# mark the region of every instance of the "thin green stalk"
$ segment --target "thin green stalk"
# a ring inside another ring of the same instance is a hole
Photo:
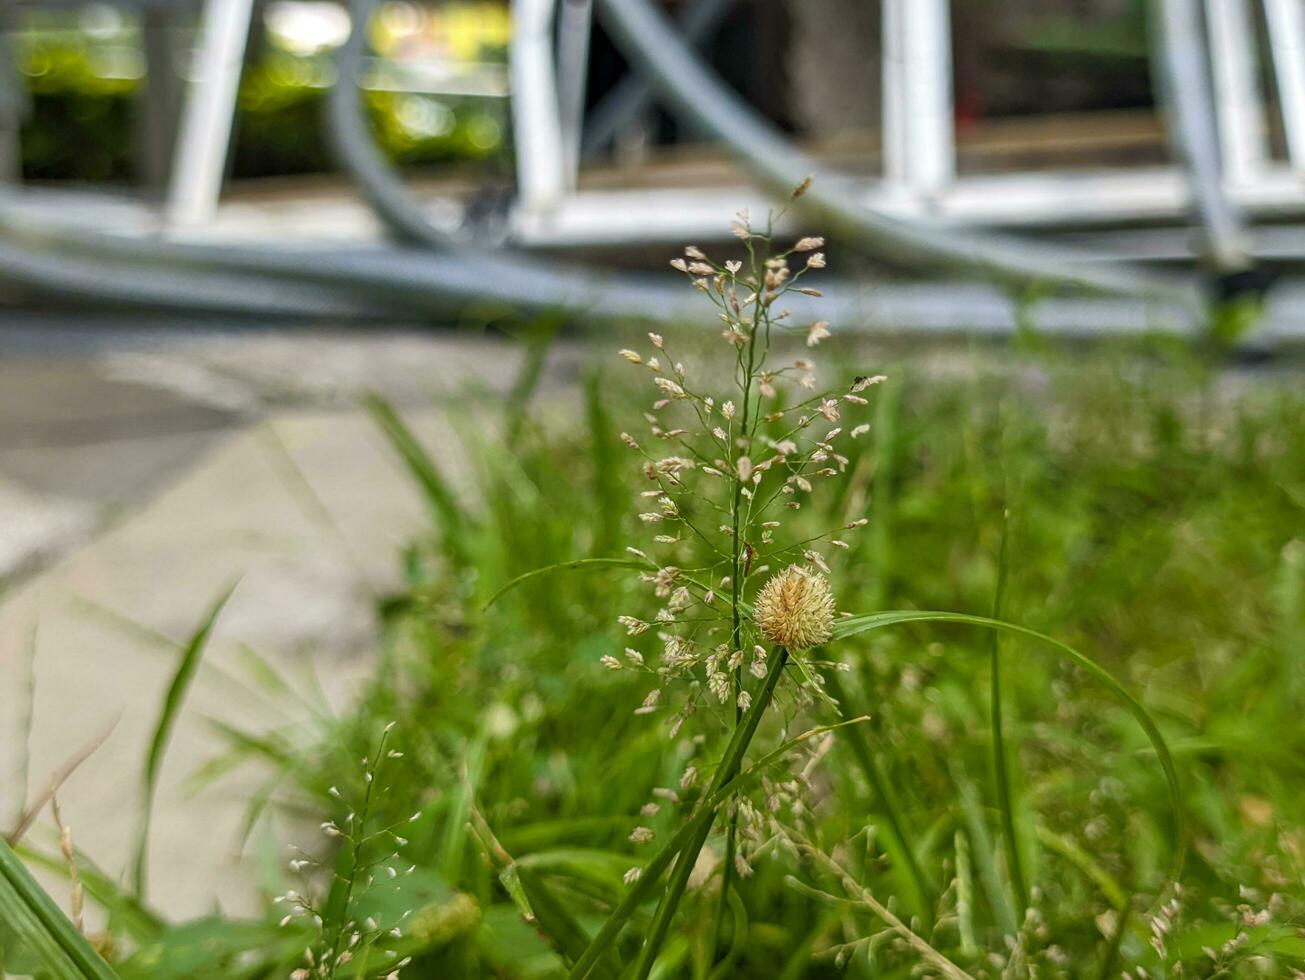
[[[723,939],[725,920],[725,910],[728,904],[732,886],[733,868],[736,859],[737,845],[737,815],[730,812],[723,862],[721,889],[714,920],[712,932],[712,953],[714,959],[715,951],[719,949]]]
[[[368,774],[363,802],[358,813],[358,819],[350,828],[351,857],[349,874],[345,880],[345,889],[328,962],[329,976],[334,976],[341,951],[340,947],[348,923],[351,901],[362,858],[362,849],[366,839],[366,824],[376,781],[375,776],[384,757],[385,746],[390,730],[388,725],[382,734],[373,760],[366,770]]]
[[[681,853],[653,920],[633,973],[634,980],[645,980],[652,968],[700,852],[711,830],[713,819],[709,816]],[[764,683],[754,703],[738,727],[709,789],[709,795],[731,780],[737,773],[746,750],[772,697],[788,658],[787,650],[778,648]]]
[[[180,656],[176,669],[162,703],[147,755],[143,777],[141,812],[132,876],[134,892],[137,898],[144,899],[147,881],[147,867],[152,809],[164,756],[191,684],[198,670],[203,653],[218,616],[238,584],[233,582],[221,594],[210,608],[201,624],[192,634]]]
[[[19,750],[18,767],[15,781],[18,800],[14,815],[15,821],[20,821],[27,809],[28,799],[28,784],[30,776],[31,742],[36,694],[36,659],[38,640],[38,622],[34,619],[29,635],[29,640],[24,652],[24,664],[23,703],[19,726]]]
[[[1282,551],[1277,588],[1277,608],[1279,624],[1279,645],[1282,652],[1282,668],[1281,703],[1290,710],[1290,706],[1298,704],[1298,694],[1301,684],[1302,667],[1305,667],[1305,542],[1297,540],[1289,543]]]
[[[735,729],[700,809],[680,828],[672,838],[644,867],[640,878],[608,917],[593,940],[568,975],[568,980],[581,980],[588,975],[594,964],[613,941],[633,912],[643,902],[662,873],[678,855],[686,851],[704,826],[709,830],[717,809],[742,783],[739,776],[724,777],[723,773],[738,769],[762,716],[770,701],[788,655],[786,650],[779,648],[760,692],[745,715],[743,724]],[[772,753],[748,771],[758,771],[785,750],[783,746],[780,752]],[[691,866],[702,845],[700,841],[692,852]]]
[[[885,607],[889,600],[891,578],[893,573],[893,489],[897,434],[899,386],[891,381],[880,386],[874,418],[875,462],[871,492],[872,505],[870,514],[871,524],[869,530],[873,574],[870,600],[872,608],[880,609]]]
[[[1008,869],[1016,907],[1017,923],[1023,923],[1029,904],[1029,896],[1023,870],[1016,827],[1003,731],[1000,660],[1000,633],[990,630],[990,670],[991,736],[994,772],[1003,836],[1006,844]],[[1009,523],[1009,510],[1003,512],[1003,519],[997,571],[997,582],[993,604],[992,619],[1001,620],[1007,577],[1007,547]]]
[[[853,737],[849,740],[853,753],[865,776],[884,816],[889,831],[904,856],[906,870],[920,898],[920,912],[927,922],[929,902],[935,896],[920,867],[911,842],[907,835],[894,799],[864,738]],[[837,670],[825,673],[826,689],[831,697],[846,709],[850,703]]]
[[[742,560],[744,543],[741,533],[740,520],[743,484],[737,465],[737,454],[730,453],[735,465],[731,506],[732,546],[731,605],[731,650],[742,649],[742,623],[740,611],[743,570]],[[753,328],[749,334],[746,369],[743,377],[740,431],[745,439],[749,438],[751,386],[755,364],[756,339],[766,312],[761,300],[761,269],[753,256],[752,274],[757,283]],[[712,957],[720,946],[732,883],[737,841],[737,813],[730,813],[728,826],[720,895],[712,931]],[[735,698],[735,727],[741,723],[743,713],[737,702],[741,687],[741,668],[735,669],[731,687]]]

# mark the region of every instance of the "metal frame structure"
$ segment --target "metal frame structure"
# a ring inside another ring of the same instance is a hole
[[[1211,247],[1220,293],[1246,279],[1227,257],[1263,252],[1241,246],[1241,214],[1305,214],[1304,160],[1292,148],[1293,125],[1305,141],[1305,119],[1291,119],[1293,95],[1280,98],[1289,149],[1287,164],[1269,162],[1247,4],[1261,1],[1270,24],[1305,25],[1304,0],[1167,0],[1156,34],[1156,64],[1166,77],[1170,137],[1186,167],[957,177],[951,118],[948,0],[882,0],[885,20],[885,175],[872,181],[833,172],[796,148],[707,69],[687,41],[708,31],[727,0],[700,0],[677,31],[651,0],[513,0],[516,23],[510,56],[520,185],[510,235],[516,245],[617,243],[711,237],[740,204],[766,206],[768,196],[748,186],[594,192],[577,188],[583,82],[591,10],[600,10],[609,34],[682,122],[709,133],[733,150],[767,188],[790,188],[813,170],[822,174],[801,205],[811,218],[873,254],[923,270],[991,280],[938,292],[943,308],[903,286],[914,311],[893,316],[904,327],[952,330],[975,311],[975,288],[994,302],[982,333],[1012,330],[1015,316],[1003,287],[1038,283],[1097,293],[1099,298],[1065,297],[1063,308],[1043,307],[1039,321],[1055,332],[1108,333],[1128,322],[1181,333],[1199,332],[1209,312],[1196,277],[1140,268],[1128,260],[1177,255],[1172,237],[1152,257],[1140,238],[1123,252],[1111,245],[1097,252],[1001,235],[996,226],[1076,228],[1085,240],[1096,229],[1152,217],[1198,218]],[[323,218],[315,201],[312,240],[283,233],[296,219],[284,209],[262,221],[225,221],[217,206],[253,0],[205,0],[196,64],[179,133],[170,192],[163,211],[91,194],[70,210],[66,193],[0,190],[0,274],[44,291],[118,302],[192,306],[281,315],[375,315],[392,306],[443,316],[491,300],[522,309],[567,309],[582,319],[622,314],[672,320],[681,315],[664,282],[555,263],[468,241],[445,202],[415,202],[372,143],[356,91],[368,0],[359,0],[354,34],[341,52],[341,81],[332,94],[332,138],[372,212],[361,237]],[[820,315],[861,323],[877,304],[856,284],[843,284],[837,295],[816,301]],[[1299,294],[1287,282],[1276,289],[1264,324],[1267,335],[1297,336]],[[1300,46],[1273,35],[1269,49],[1275,73],[1305,77]],[[415,247],[359,248],[377,219]],[[1305,257],[1305,248],[1279,239],[1300,230],[1277,226],[1274,254]]]
[[[897,219],[946,225],[1035,229],[1054,226],[1096,227],[1140,220],[1181,221],[1214,193],[1214,220],[1226,226],[1231,209],[1255,218],[1305,215],[1305,0],[1168,0],[1158,5],[1208,45],[1208,72],[1199,48],[1181,46],[1189,69],[1210,80],[1214,117],[1182,119],[1182,129],[1209,127],[1202,143],[1218,164],[1215,186],[1202,186],[1188,167],[1172,166],[1073,172],[1044,171],[957,177],[952,117],[949,0],[883,0],[883,176],[856,186],[861,205]],[[584,90],[593,0],[512,0],[514,27],[509,54],[518,196],[508,221],[510,238],[522,246],[566,247],[631,242],[674,242],[718,232],[741,205],[765,208],[766,195],[745,184],[726,188],[677,187],[611,191],[578,189]],[[162,215],[164,228],[192,238],[216,217],[254,0],[205,0]],[[1284,163],[1270,159],[1266,134],[1266,102],[1260,89],[1252,6],[1262,4],[1288,157]]]
[[[253,12],[253,0],[207,0],[203,7],[193,77],[189,85],[178,132],[171,178],[167,192],[166,211],[169,224],[184,226],[200,225],[212,218],[218,204],[230,144],[238,89]]]
[[[1221,159],[1224,177],[1230,187],[1251,186],[1261,177],[1270,160],[1264,128],[1264,108],[1258,85],[1258,74],[1253,41],[1254,36],[1249,5],[1241,0],[1205,0],[1205,16],[1208,27],[1212,73],[1214,81],[1216,119],[1220,134]]]
[[[949,0],[882,0],[884,58],[882,96],[884,171],[881,179],[863,182],[859,192],[864,206],[902,220],[1028,229],[1066,225],[1100,226],[1116,222],[1184,220],[1197,204],[1215,228],[1209,232],[1218,250],[1230,252],[1239,213],[1267,218],[1305,215],[1305,0],[1170,0],[1157,4],[1168,22],[1161,26],[1184,36],[1171,38],[1172,62],[1183,76],[1211,86],[1212,112],[1197,104],[1173,129],[1192,136],[1181,149],[1188,165],[1073,172],[1015,172],[997,175],[957,176],[952,116]],[[741,187],[718,190],[573,191],[552,197],[541,207],[524,194],[513,218],[517,239],[527,245],[574,246],[632,239],[676,241],[718,229],[738,203],[762,198]],[[1252,5],[1261,2],[1269,29],[1269,52],[1289,154],[1285,163],[1271,160],[1267,140],[1267,104],[1260,86]],[[533,181],[533,172],[564,171],[568,188],[575,186],[563,140],[558,144],[519,140],[517,162],[523,185]],[[512,58],[543,59],[551,42],[546,33],[522,31],[513,41]],[[518,17],[550,0],[513,0]],[[1175,99],[1174,113],[1183,115],[1182,100]],[[1236,262],[1224,253],[1221,265]]]

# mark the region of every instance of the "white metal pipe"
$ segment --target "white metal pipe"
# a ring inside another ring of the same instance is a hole
[[[252,13],[253,0],[207,0],[202,10],[198,44],[182,116],[167,198],[166,217],[170,225],[195,225],[209,220],[216,211],[229,148],[238,88]]]
[[[589,49],[593,10],[592,0],[561,0],[558,21],[557,63],[559,112],[565,178],[569,189],[575,189],[578,174],[588,72]]]
[[[518,190],[522,205],[530,210],[549,211],[560,203],[566,191],[563,142],[557,94],[557,82],[553,56],[552,30],[554,14],[554,0],[512,0],[512,37],[509,49],[513,130],[516,153]]]
[[[1263,0],[1268,30],[1268,34],[1289,160],[1294,169],[1305,170],[1305,7],[1300,0]]]
[[[1229,198],[1223,182],[1204,25],[1198,0],[1154,0],[1150,6],[1152,21],[1153,66],[1159,70],[1157,79],[1165,112],[1167,133],[1176,154],[1186,166],[1194,208],[1204,233],[1207,259],[1221,275],[1241,270],[1248,265],[1246,232],[1240,211]]]
[[[948,0],[883,0],[883,137],[885,178],[927,198],[943,190],[955,175],[955,162],[950,21]]]
[[[1255,38],[1247,0],[1205,0],[1206,23],[1209,40],[1219,143],[1225,181],[1235,185],[1250,184],[1260,175],[1269,156],[1264,127],[1264,108],[1258,84]]]

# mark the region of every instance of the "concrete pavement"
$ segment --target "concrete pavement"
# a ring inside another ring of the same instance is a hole
[[[253,912],[258,905],[255,850],[238,847],[247,805],[269,774],[249,766],[195,792],[192,775],[224,749],[211,718],[255,732],[289,726],[311,741],[309,713],[297,700],[260,691],[246,659],[252,649],[305,693],[319,689],[338,708],[367,674],[376,639],[375,595],[397,584],[399,551],[429,524],[418,493],[370,421],[354,406],[361,390],[375,388],[395,397],[422,438],[457,469],[460,450],[447,418],[469,383],[500,397],[513,378],[520,350],[505,342],[445,335],[193,334],[159,340],[132,336],[23,350],[21,331],[0,368],[0,547],[9,588],[0,598],[0,828],[45,787],[54,771],[107,730],[111,733],[59,792],[77,846],[113,877],[125,877],[134,845],[146,748],[182,643],[223,588],[239,582],[220,618],[169,749],[159,786],[150,849],[150,901],[168,916],[180,919],[212,911]],[[50,851],[55,838],[44,813],[27,839]],[[548,371],[554,385],[574,374],[565,351]],[[42,874],[57,896],[67,892],[58,875]],[[281,827],[282,841],[309,830]]]

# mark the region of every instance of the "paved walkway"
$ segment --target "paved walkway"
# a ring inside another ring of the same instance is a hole
[[[512,377],[517,351],[507,345],[451,338],[199,337],[164,349],[115,344],[88,357],[55,356],[1,369],[29,382],[30,403],[0,407],[0,512],[13,500],[11,527],[0,521],[0,556],[11,554],[10,589],[0,599],[0,828],[48,783],[52,773],[108,730],[109,736],[59,793],[75,841],[106,873],[125,877],[134,845],[146,749],[182,643],[223,588],[238,580],[176,729],[162,773],[150,848],[150,901],[171,917],[256,909],[256,846],[238,848],[247,804],[266,776],[250,766],[196,791],[192,776],[223,749],[211,719],[253,729],[308,723],[305,708],[258,688],[242,651],[255,650],[303,692],[320,686],[329,702],[341,706],[366,674],[376,637],[374,596],[397,584],[399,551],[429,523],[417,492],[369,420],[352,405],[360,389],[375,386],[410,404],[405,414],[424,440],[457,456],[457,441],[430,396],[447,398],[469,379],[500,393]],[[43,814],[28,840],[47,848],[54,842],[49,817]],[[53,892],[65,891],[56,876],[45,876]],[[287,410],[298,399],[319,407]]]

